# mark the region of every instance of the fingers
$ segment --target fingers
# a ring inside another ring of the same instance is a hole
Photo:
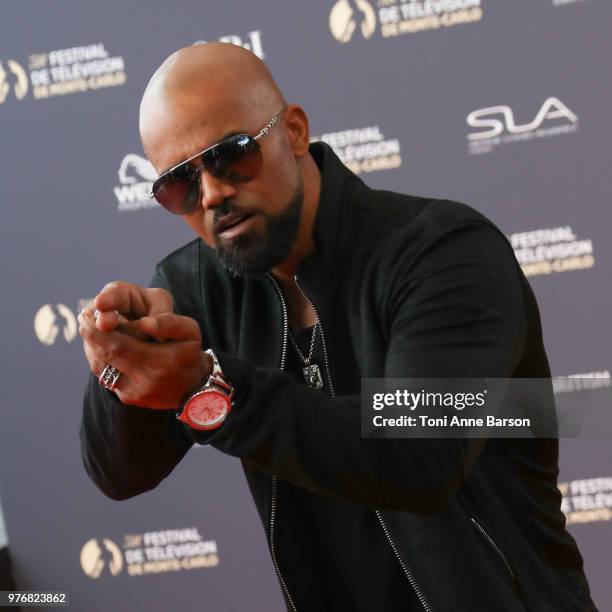
[[[142,332],[158,340],[168,340],[185,341],[192,340],[200,343],[201,339],[200,329],[198,323],[192,318],[169,313],[162,313],[155,316],[148,316],[143,318],[139,321]]]
[[[168,313],[163,313],[119,324],[115,331],[101,331],[98,327],[92,311],[86,308],[79,315],[79,331],[84,340],[85,353],[92,372],[98,377],[108,363],[122,372],[114,391],[122,404],[161,409],[177,408],[187,393],[210,374],[210,362],[202,351],[200,330],[197,322],[191,318]],[[145,341],[127,334],[125,329],[145,337]]]
[[[93,301],[94,307],[101,312],[112,311],[116,310],[130,318],[134,318],[129,315],[144,316],[144,302],[136,289],[136,286],[126,282],[118,281],[107,283]]]
[[[92,313],[91,309],[87,308],[82,311],[79,316],[85,314],[88,321],[93,315],[94,323],[99,331],[106,332],[115,330],[127,335],[143,340],[150,340],[151,338],[141,331],[139,326],[136,321],[131,321],[117,311],[112,311],[104,312],[97,310]],[[81,322],[81,318],[77,319]]]
[[[144,296],[148,315],[152,316],[163,313],[173,313],[173,299],[171,294],[166,290],[159,288],[148,288],[144,290]]]
[[[147,349],[147,344],[127,334],[116,331],[104,332],[99,330],[92,312],[86,309],[79,314],[79,332],[89,347],[89,351],[85,350],[92,372],[96,373],[103,368],[105,364],[110,363],[129,375],[133,371],[146,359]]]
[[[115,281],[106,285],[94,299],[94,307],[102,313],[117,311],[131,320],[151,315],[173,311],[173,302],[171,294],[166,290],[158,288],[146,288],[133,284],[121,281]],[[106,317],[102,320],[104,326],[113,324],[115,319]]]
[[[150,341],[151,339],[148,335],[141,331],[138,321],[131,321],[117,311],[101,312],[96,310],[93,314],[97,328],[102,332],[117,331],[135,338],[145,341]]]
[[[94,314],[94,319],[95,319],[97,328],[101,331],[114,331],[119,325],[121,316],[125,322],[126,321],[126,317],[115,310],[109,311],[102,311],[96,310]]]

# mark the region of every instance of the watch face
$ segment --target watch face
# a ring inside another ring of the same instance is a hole
[[[231,404],[227,395],[215,390],[205,390],[188,401],[184,411],[185,421],[191,426],[203,430],[213,429],[219,426],[225,419],[231,408]]]

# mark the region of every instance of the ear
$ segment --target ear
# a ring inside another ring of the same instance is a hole
[[[308,118],[303,108],[297,105],[289,104],[284,114],[284,121],[287,132],[289,143],[295,156],[301,158],[307,153],[310,142],[310,136]]]

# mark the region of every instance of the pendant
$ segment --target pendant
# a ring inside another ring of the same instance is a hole
[[[323,389],[323,381],[320,370],[319,366],[316,364],[310,364],[303,368],[303,372],[305,380],[307,385],[315,389]]]

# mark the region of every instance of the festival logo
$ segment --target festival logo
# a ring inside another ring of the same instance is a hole
[[[515,255],[523,271],[526,276],[538,276],[592,268],[595,264],[593,244],[592,239],[577,237],[570,226],[560,226],[560,227],[541,229],[511,234],[508,237],[514,250]]]
[[[363,127],[328,133],[312,137],[311,142],[321,141],[325,142],[331,146],[344,164],[356,174],[399,168],[402,164],[400,141],[396,138],[386,138],[378,125]]]
[[[374,34],[377,22],[376,18],[376,14],[370,3],[365,0],[354,0],[353,5],[347,0],[338,0],[332,9],[329,18],[329,27],[334,37],[339,41],[343,43],[350,41],[356,29],[358,29],[364,38],[368,39]]]
[[[217,39],[220,42],[230,43],[244,48],[252,52],[263,60],[265,57],[262,42],[262,34],[261,30],[255,30],[247,33],[246,37],[244,39],[240,36],[235,34],[222,36]],[[198,40],[192,45],[205,44],[206,40]]]
[[[23,100],[30,90],[35,100],[79,93],[123,85],[126,81],[125,64],[122,56],[110,54],[103,43],[101,43],[31,54],[26,62],[27,70],[14,60],[9,60],[5,63],[10,73],[0,64],[0,103],[4,102],[12,89],[16,99]],[[15,78],[14,84],[9,78],[9,73]]]
[[[581,524],[608,521],[612,521],[612,475],[603,477],[591,478],[558,483],[558,487],[563,496],[561,510],[566,514],[567,524]]]
[[[555,394],[578,392],[586,390],[590,390],[608,388],[612,386],[612,379],[608,370],[583,373],[553,378],[553,388]]]
[[[91,538],[82,548],[80,556],[82,571],[92,578],[99,578],[106,567],[113,577],[120,573],[124,565],[129,576],[137,576],[215,567],[219,564],[217,541],[203,539],[196,527],[190,527],[152,532],[125,534],[122,549],[110,539],[105,538],[100,541]]]
[[[329,17],[329,28],[335,39],[342,43],[346,43],[353,39],[353,34],[358,30],[365,39],[371,39],[380,23],[380,35],[384,38],[394,37],[423,31],[440,29],[480,21],[483,14],[480,0],[375,0],[338,0],[333,4]]]
[[[477,109],[469,113],[466,118],[467,125],[477,130],[467,133],[468,147],[470,154],[477,154],[490,153],[499,145],[530,140],[575,132],[578,128],[578,117],[572,110],[559,99],[555,97],[549,97],[543,103],[533,119],[529,122],[521,124],[516,121],[513,109],[507,105],[500,105]]]
[[[587,1],[585,0],[552,0],[553,7],[554,6],[561,6]]]
[[[7,73],[1,61],[0,64],[0,104],[4,103],[12,90],[15,98],[20,101],[24,99],[27,94],[29,87],[29,82],[26,72],[19,63],[11,59],[6,62]]]
[[[152,185],[157,177],[157,173],[149,161],[137,154],[128,154],[123,158],[118,171],[119,184],[113,189],[119,212],[133,211],[145,208],[156,208],[160,206],[155,199],[151,197]]]
[[[39,309],[34,318],[34,330],[37,337],[40,342],[49,346],[54,344],[59,336],[60,332],[67,343],[71,342],[76,338],[78,329],[76,317],[70,309],[65,305],[60,303],[53,306],[50,304],[45,304]]]
[[[80,555],[80,561],[83,572],[91,578],[95,579],[99,578],[105,568],[113,576],[119,575],[123,567],[123,556],[118,546],[111,540],[107,538],[103,538],[101,544],[95,539],[91,539],[82,547]]]

